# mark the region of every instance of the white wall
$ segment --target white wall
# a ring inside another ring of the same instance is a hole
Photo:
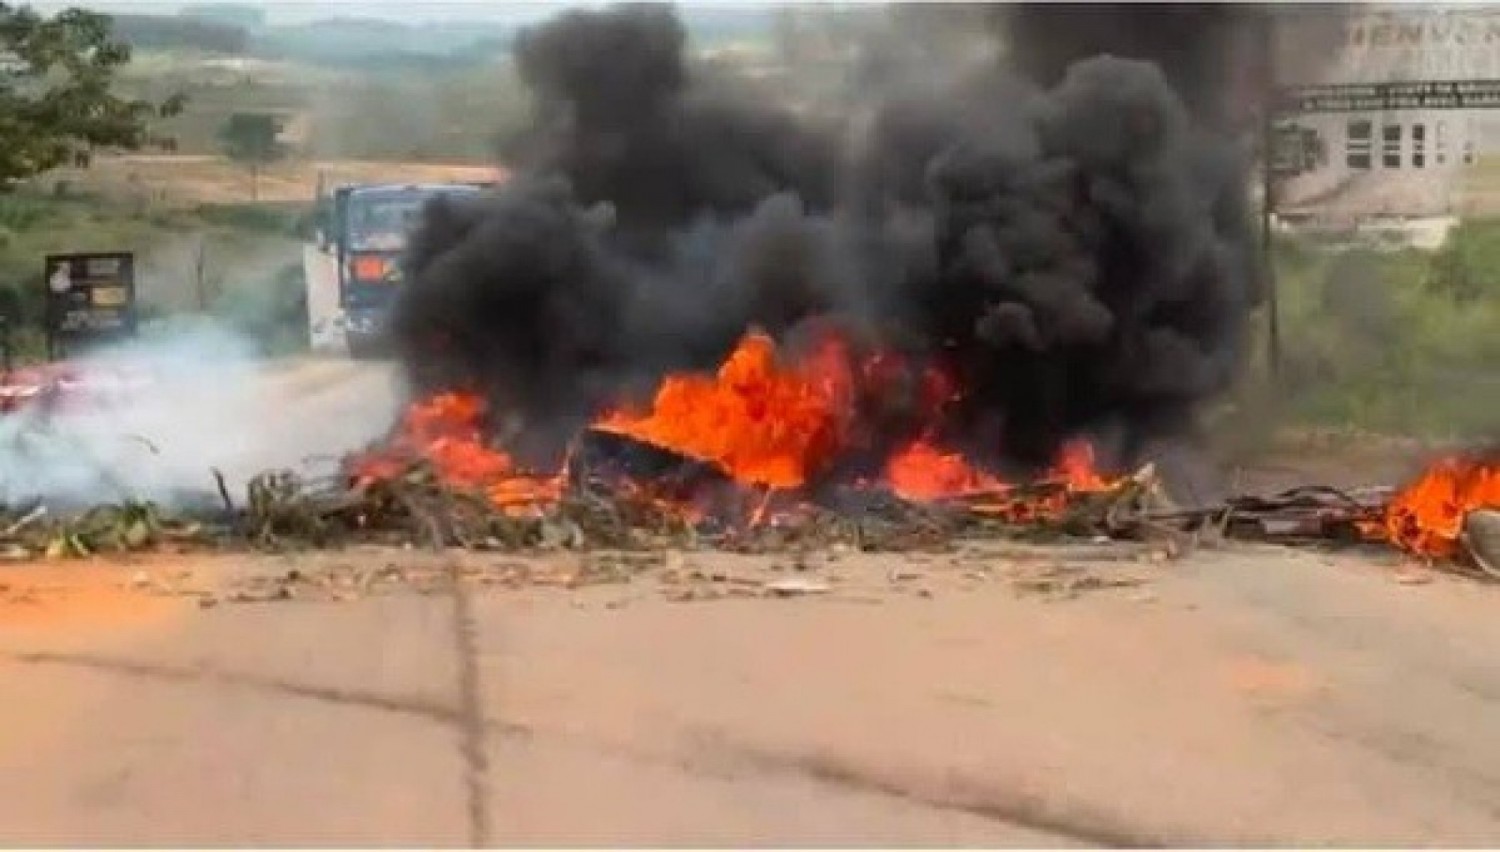
[[[344,350],[346,343],[338,320],[340,316],[337,265],[337,259],[333,254],[323,252],[314,244],[306,244],[303,248],[303,265],[307,291],[310,347],[315,351],[326,352],[338,352]]]

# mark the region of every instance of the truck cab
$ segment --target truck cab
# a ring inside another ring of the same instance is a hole
[[[352,358],[376,357],[388,348],[386,329],[388,315],[402,281],[402,258],[412,229],[416,227],[425,205],[433,198],[478,193],[484,188],[484,184],[426,184],[418,185],[366,185],[342,186],[334,191],[323,212],[319,238],[320,247],[336,261],[340,324]]]

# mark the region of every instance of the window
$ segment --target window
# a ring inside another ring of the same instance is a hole
[[[1434,127],[1434,157],[1436,164],[1441,165],[1446,163],[1447,155],[1446,122],[1441,121],[1437,121]]]
[[[1398,124],[1382,126],[1382,152],[1381,160],[1383,168],[1400,169],[1401,163],[1402,125]]]
[[[1422,124],[1412,124],[1411,129],[1411,139],[1412,143],[1411,164],[1413,168],[1424,168],[1426,160],[1426,126]]]
[[[1368,120],[1357,120],[1348,122],[1346,129],[1346,164],[1349,169],[1371,169],[1371,150],[1373,134],[1373,123]]]

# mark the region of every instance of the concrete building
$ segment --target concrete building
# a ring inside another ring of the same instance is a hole
[[[1272,52],[1278,86],[1295,88],[1302,96],[1283,104],[1282,132],[1299,132],[1316,149],[1301,173],[1278,180],[1277,207],[1284,218],[1336,226],[1377,219],[1433,218],[1460,215],[1492,201],[1469,191],[1479,159],[1500,149],[1500,5],[1454,5],[1432,4],[1395,6],[1286,5],[1278,9]]]

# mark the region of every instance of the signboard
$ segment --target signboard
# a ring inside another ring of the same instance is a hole
[[[127,252],[50,255],[45,258],[45,276],[48,310],[48,333],[53,343],[84,344],[104,342],[133,334],[136,329],[136,300],[133,254]]]
[[[1278,106],[1280,112],[1295,114],[1393,111],[1397,110],[1488,109],[1500,108],[1500,79],[1429,81],[1288,87],[1279,91]]]

